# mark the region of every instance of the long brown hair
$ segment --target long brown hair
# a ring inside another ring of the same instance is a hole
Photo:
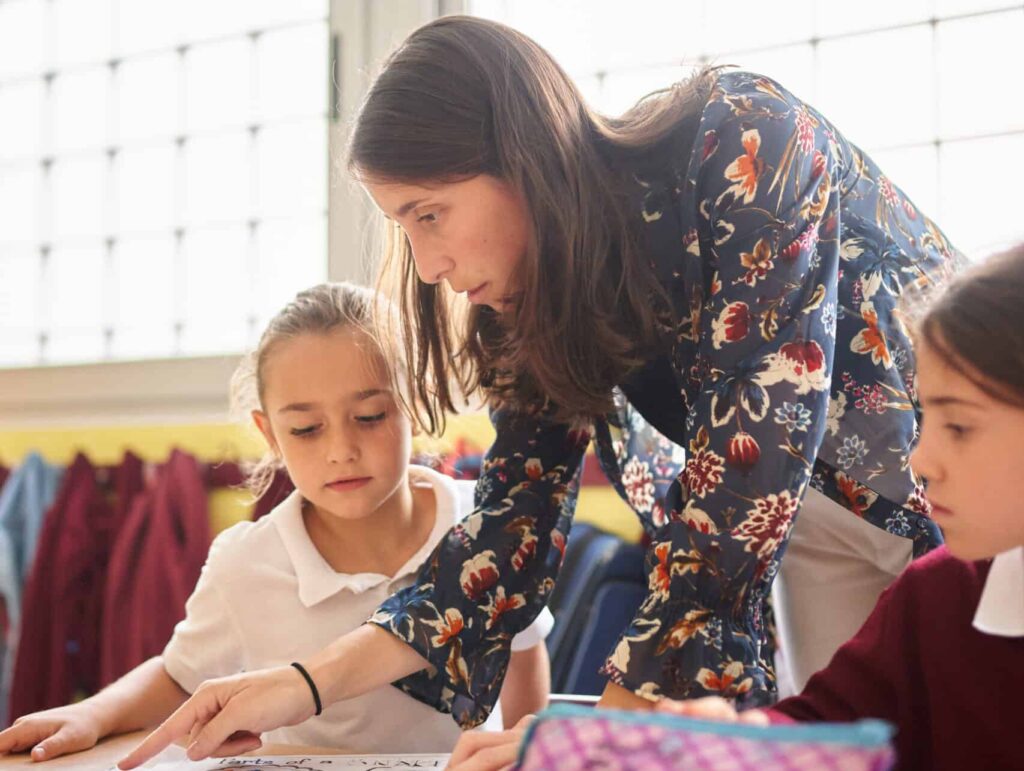
[[[958,275],[929,306],[917,325],[918,335],[948,363],[994,399],[1019,407],[1024,407],[1024,243],[994,256]]]
[[[714,77],[712,69],[645,99],[620,118],[611,119],[589,109],[576,87],[545,50],[523,34],[496,22],[451,15],[419,28],[392,54],[371,87],[356,120],[349,146],[349,168],[360,178],[403,183],[448,182],[486,174],[511,182],[527,202],[536,239],[524,261],[514,309],[501,316],[488,308],[459,309],[448,289],[418,281],[408,240],[398,226],[390,223],[381,281],[393,280],[416,391],[413,409],[426,431],[442,430],[445,412],[454,409],[455,386],[468,395],[482,386],[488,399],[528,410],[550,404],[561,419],[585,420],[612,408],[612,388],[662,344],[666,303],[646,258],[635,215],[627,209],[630,168],[656,147],[682,139],[688,150]]]

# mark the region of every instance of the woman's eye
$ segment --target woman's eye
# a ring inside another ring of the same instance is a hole
[[[304,436],[308,436],[315,432],[319,428],[319,424],[306,427],[296,428],[291,428],[290,433],[294,436],[300,437]]]
[[[431,224],[437,221],[437,215],[432,213],[420,215],[417,219],[418,222],[423,223]]]
[[[381,421],[386,417],[386,411],[371,415],[356,416],[356,421],[363,423],[373,423]]]
[[[967,427],[959,424],[947,423],[944,427],[953,435],[954,439],[963,439],[971,430]]]

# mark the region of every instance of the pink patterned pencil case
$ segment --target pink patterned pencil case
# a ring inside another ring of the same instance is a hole
[[[603,710],[560,704],[541,713],[528,730],[519,754],[518,771],[575,771],[585,769],[606,769],[610,771],[649,771],[655,769],[699,769],[709,771],[885,771],[893,767],[894,755],[890,742],[892,727],[883,721],[867,720],[845,724],[826,723],[759,726],[688,719],[671,715]]]

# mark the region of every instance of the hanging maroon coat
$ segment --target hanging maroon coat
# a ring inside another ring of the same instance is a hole
[[[138,457],[127,453],[121,465],[112,469],[96,468],[83,454],[78,454],[65,473],[54,502],[44,518],[35,559],[25,587],[21,630],[11,688],[9,716],[12,720],[24,714],[69,703],[77,697],[95,692],[99,684],[101,618],[105,583],[111,546],[133,498],[143,489],[143,464]]]
[[[166,464],[158,469],[154,483],[137,500],[115,542],[108,569],[102,629],[101,684],[108,684],[146,660],[162,652],[177,622],[184,618],[186,601],[195,587],[211,541],[207,495],[202,472],[195,458],[175,449]]]

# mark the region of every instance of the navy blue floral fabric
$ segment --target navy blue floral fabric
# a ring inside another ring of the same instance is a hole
[[[924,287],[942,280],[963,261],[939,230],[864,153],[844,139],[825,118],[768,78],[740,71],[720,74],[705,106],[692,149],[636,172],[636,212],[649,242],[651,264],[671,301],[674,339],[666,356],[676,387],[655,395],[661,413],[674,404],[677,425],[650,425],[621,392],[618,411],[584,432],[538,417],[494,414],[497,439],[484,461],[475,512],[444,539],[414,586],[388,599],[371,620],[409,643],[434,665],[398,685],[470,727],[484,720],[495,700],[508,662],[508,640],[532,621],[553,588],[573,513],[582,458],[591,438],[605,473],[637,513],[652,541],[648,556],[649,595],[603,668],[611,680],[649,698],[717,694],[757,703],[772,700],[775,688],[764,606],[801,500],[809,483],[865,521],[912,540],[920,556],[942,541],[909,463],[919,421],[913,348],[896,306],[907,287]]]

